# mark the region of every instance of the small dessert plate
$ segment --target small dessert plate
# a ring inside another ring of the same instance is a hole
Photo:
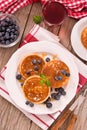
[[[87,27],[87,17],[83,18],[76,23],[72,30],[71,35],[71,44],[74,50],[79,57],[86,61],[87,61],[87,49],[84,47],[82,42],[81,41],[81,36],[83,30],[85,30],[83,29]]]

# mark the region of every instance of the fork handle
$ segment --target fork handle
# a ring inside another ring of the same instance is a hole
[[[74,125],[76,121],[77,117],[74,113],[70,121],[66,130],[73,130]]]
[[[52,130],[57,130],[62,126],[65,121],[66,119],[67,121],[67,119],[72,112],[72,111],[68,109],[66,112],[67,113],[63,113],[65,114],[55,123],[51,129]]]

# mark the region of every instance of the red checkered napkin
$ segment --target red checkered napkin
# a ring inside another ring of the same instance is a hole
[[[43,115],[39,115],[31,114],[25,111],[20,108],[13,102],[5,85],[5,81],[4,77],[5,75],[6,69],[8,65],[6,65],[6,67],[5,65],[0,73],[0,95],[8,101],[10,102],[26,115],[26,116],[34,122],[40,127],[44,130],[47,130],[50,126],[56,119],[60,114],[61,112],[64,108],[62,110],[58,110],[58,112],[51,114]],[[44,40],[44,39],[48,41],[50,41],[56,43],[60,46],[64,48],[59,42],[58,36],[57,36],[41,27],[37,25],[35,25],[31,30],[27,36],[25,38],[21,44],[20,47],[26,44],[29,44],[29,42],[38,41]],[[76,64],[77,64],[79,72],[79,78],[80,78],[78,87],[77,92],[79,91],[82,86],[83,88],[83,86],[87,81],[87,76],[86,69],[87,71],[87,66],[85,65],[78,59],[69,52],[68,52],[74,59]]]
[[[53,1],[57,1],[63,4],[66,8],[68,12],[68,16],[78,19],[83,18],[81,17],[86,17],[87,15],[87,0],[55,0]],[[42,3],[44,3],[49,0],[42,0]]]
[[[0,3],[0,11],[6,13],[4,12],[9,13],[13,13],[19,9],[28,5],[28,4],[32,4],[31,3],[35,1],[33,0],[1,0]]]
[[[57,1],[63,4],[66,8],[68,12],[68,16],[78,19],[83,18],[81,17],[86,17],[87,15],[87,0],[55,0],[53,1]],[[2,12],[13,13],[19,9],[28,5],[35,2],[41,2],[43,4],[47,1],[49,0],[1,0],[0,3],[0,11]]]

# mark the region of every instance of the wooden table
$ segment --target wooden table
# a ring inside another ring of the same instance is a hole
[[[4,98],[0,97],[0,130],[35,130],[41,130],[41,128],[40,128],[29,119],[21,112],[15,107],[7,101]],[[40,3],[36,3],[31,5],[30,5],[19,10],[15,13],[15,16],[19,18],[21,22],[21,26],[23,30],[22,35],[23,33],[20,43],[13,47],[7,49],[1,48],[0,49],[0,71],[2,68],[7,62],[11,56],[17,49],[22,40],[28,33],[35,23],[33,21],[33,16],[36,15],[42,15],[41,10],[41,5]],[[74,24],[78,21],[72,18],[67,17],[62,26],[60,26],[56,28],[47,28],[47,29],[60,37],[61,44],[67,48],[69,50],[75,55],[76,55],[74,51],[71,46],[71,44],[70,37],[72,29],[74,25]],[[77,120],[74,127],[75,127],[74,130],[86,130],[87,128],[87,102],[87,96],[85,100],[79,109],[80,112],[79,113],[77,116]],[[65,127],[61,126],[60,130],[65,130]],[[85,119],[80,123],[82,124],[79,124],[79,120]],[[69,118],[65,121],[68,122]],[[41,26],[43,26],[43,23],[41,23]],[[59,117],[57,120],[58,120],[61,118]],[[87,62],[84,63],[87,64]],[[72,104],[74,101],[71,103]],[[83,116],[86,115],[85,117]],[[54,129],[56,130],[56,128]]]

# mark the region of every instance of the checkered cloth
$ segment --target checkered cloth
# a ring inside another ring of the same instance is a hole
[[[55,0],[53,1],[57,1],[63,4],[66,8],[68,12],[68,16],[78,19],[83,18],[81,17],[86,17],[87,15],[87,0]],[[13,13],[22,7],[24,7],[28,5],[33,3],[34,2],[41,2],[43,4],[47,1],[49,0],[1,0],[0,3],[0,11],[9,13]]]

